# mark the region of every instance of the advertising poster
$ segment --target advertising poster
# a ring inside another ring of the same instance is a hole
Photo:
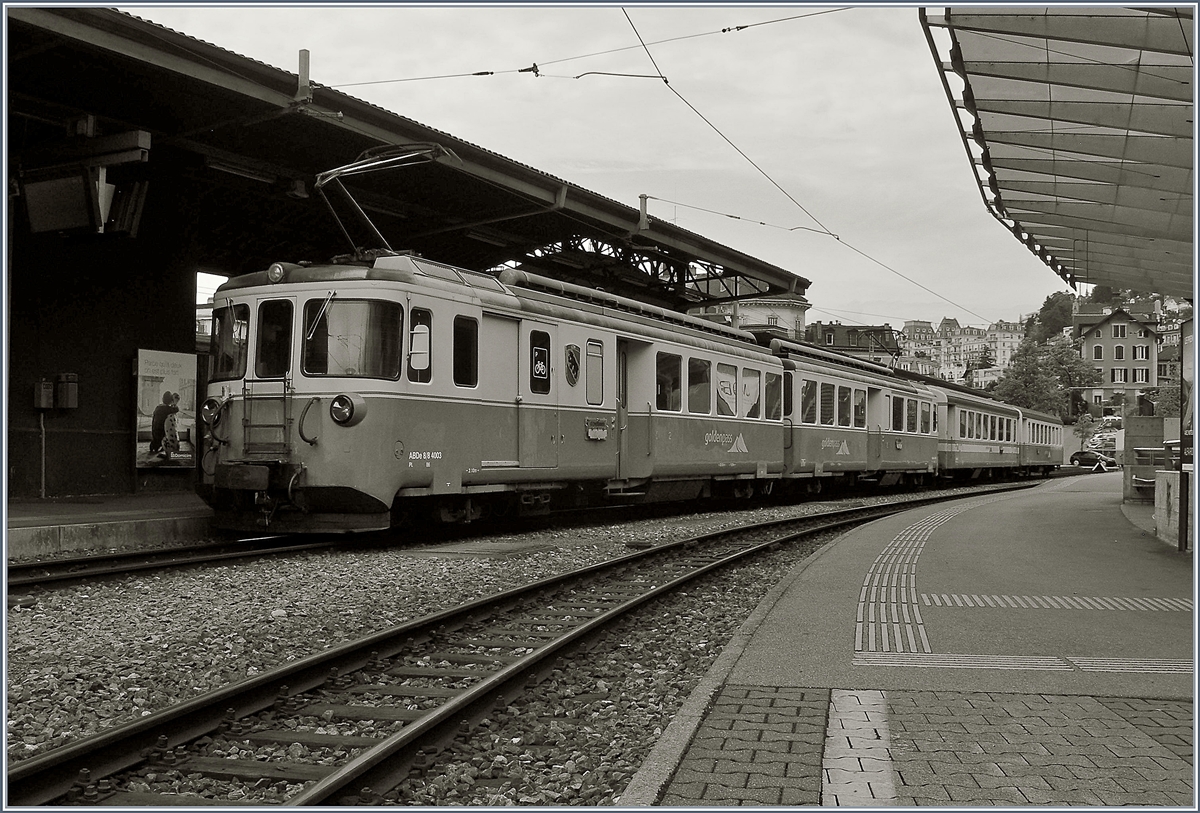
[[[1195,402],[1194,397],[1195,352],[1194,337],[1194,321],[1189,319],[1181,325],[1181,383],[1180,388],[1181,410],[1181,466],[1184,471],[1193,471]]]
[[[197,360],[194,354],[139,350],[136,365],[136,467],[141,468],[190,468],[195,465]]]

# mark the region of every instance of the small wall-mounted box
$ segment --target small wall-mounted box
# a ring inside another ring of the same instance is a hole
[[[54,406],[55,382],[49,378],[42,378],[35,384],[35,392],[34,405],[35,409],[52,409]]]
[[[72,373],[62,373],[57,376],[54,401],[57,408],[73,409],[78,407],[78,374]]]

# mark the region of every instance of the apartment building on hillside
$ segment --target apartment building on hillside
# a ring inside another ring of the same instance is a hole
[[[1102,380],[1098,386],[1085,390],[1082,394],[1087,403],[1103,407],[1112,403],[1115,395],[1122,394],[1126,403],[1135,403],[1137,391],[1158,386],[1158,335],[1154,325],[1135,318],[1121,307],[1099,312],[1078,312],[1073,317],[1074,337],[1081,339],[1081,356],[1099,371]]]

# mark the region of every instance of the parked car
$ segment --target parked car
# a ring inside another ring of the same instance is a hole
[[[1096,450],[1085,449],[1074,453],[1070,456],[1070,461],[1072,465],[1081,466],[1094,466],[1098,463],[1102,463],[1106,467],[1112,467],[1117,465],[1115,458]]]

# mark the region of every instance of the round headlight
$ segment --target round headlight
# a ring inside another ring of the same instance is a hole
[[[366,402],[360,395],[340,394],[332,399],[330,406],[330,416],[335,423],[344,426],[352,426],[362,421],[366,414]]]
[[[332,400],[330,408],[330,413],[333,420],[340,424],[346,424],[353,418],[354,412],[354,405],[352,400],[346,395],[339,395]]]
[[[270,283],[278,283],[282,281],[285,275],[285,267],[280,263],[272,263],[267,270],[267,277]]]
[[[214,398],[208,398],[202,404],[200,410],[200,414],[202,422],[209,426],[215,426],[219,421],[224,404],[221,400]]]

